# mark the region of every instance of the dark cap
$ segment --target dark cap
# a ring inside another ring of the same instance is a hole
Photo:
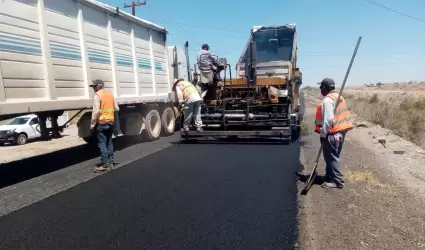
[[[321,86],[319,87],[335,88],[335,83],[333,79],[329,78],[325,78],[320,82],[317,84]]]
[[[98,79],[94,80],[93,80],[91,85],[88,86],[93,87],[100,85],[104,85],[104,82],[102,80]]]
[[[207,44],[203,44],[202,47],[202,49],[209,49],[209,45]]]

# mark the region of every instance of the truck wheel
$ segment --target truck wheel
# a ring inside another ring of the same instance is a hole
[[[176,120],[174,112],[170,107],[167,107],[163,112],[161,116],[161,120],[162,130],[165,135],[168,136],[173,134],[175,130]]]
[[[152,141],[156,140],[160,137],[161,129],[161,118],[158,112],[158,111],[153,109],[148,112],[145,119],[145,128],[144,133],[147,140]]]
[[[17,138],[15,142],[18,145],[23,145],[27,143],[27,139],[28,139],[26,135],[24,134],[20,134]]]

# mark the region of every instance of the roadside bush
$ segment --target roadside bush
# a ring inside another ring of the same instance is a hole
[[[370,99],[364,98],[356,98],[352,95],[347,95],[346,97],[350,110],[364,119],[391,130],[396,134],[420,146],[425,146],[425,99],[413,100],[409,98],[405,98],[400,104],[394,104],[394,102],[388,101],[380,101],[378,95],[374,94]]]
[[[347,99],[353,99],[354,97],[354,95],[352,94],[348,94],[344,95],[344,98]]]
[[[370,98],[369,103],[371,104],[380,102],[379,101],[379,99],[377,94],[376,93]]]

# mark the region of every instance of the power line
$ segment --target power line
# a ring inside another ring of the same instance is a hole
[[[182,23],[171,21],[163,21],[161,22],[172,24],[174,24],[178,26],[180,25],[192,27],[197,28],[210,29],[223,31],[232,32],[240,32],[240,30],[228,29],[224,28],[220,28],[208,26],[204,26],[189,24]],[[160,12],[151,8],[147,7],[145,7],[149,10],[156,13],[161,16],[163,16]],[[182,28],[181,26],[180,28]]]
[[[187,27],[181,27],[183,26],[187,26],[195,28],[208,29],[223,31],[232,32],[239,32],[242,30],[237,30],[221,28],[216,27],[196,25],[177,22],[171,21],[162,21],[162,22],[175,25],[176,26],[175,30],[178,33],[183,33],[187,36],[188,31],[184,31],[181,29],[187,29]],[[298,46],[303,45],[301,44],[317,43],[318,40],[325,40],[327,39],[317,38],[313,40],[306,40],[298,38]],[[368,40],[367,42],[368,44],[397,43],[405,43],[405,41],[378,41]],[[245,42],[249,37],[249,33],[245,36],[241,36],[229,35],[226,34],[225,36],[228,40],[230,38],[237,39],[245,39]],[[352,40],[341,40],[336,44],[352,44]],[[163,16],[160,12],[156,10],[146,6],[147,9],[158,14],[159,16]],[[384,6],[381,6],[375,2],[368,0],[364,0],[374,4],[376,4],[381,7],[388,8]],[[176,32],[169,32],[170,36],[171,35]],[[418,19],[421,21],[425,22],[425,20]],[[203,42],[197,39],[192,40],[197,40],[202,43]],[[215,47],[224,47],[222,46],[212,46]],[[407,15],[406,14],[399,12],[403,15]],[[389,9],[393,12],[395,10]]]
[[[385,9],[396,13],[407,17],[415,20],[418,21],[425,23],[425,20],[423,19],[418,18],[401,12],[390,8],[383,5],[382,5],[370,0],[365,0],[365,1],[375,5],[377,6]]]
[[[202,43],[206,41],[201,41],[198,36],[189,35],[187,34],[192,32],[183,31],[182,29],[187,29],[187,27],[181,27],[183,26],[187,26],[195,28],[210,29],[223,31],[237,32],[241,30],[233,30],[222,28],[211,27],[205,26],[188,24],[177,22],[169,21],[167,20],[162,22],[175,25],[174,32],[171,33],[176,33],[185,34],[189,41],[192,40],[192,44],[195,40],[195,47],[200,46],[196,43]],[[324,52],[316,54],[317,53],[305,53],[305,52],[298,53],[299,58],[312,57],[334,57],[339,55],[331,53]],[[213,48],[217,49],[223,52],[222,49],[236,49],[241,52],[244,46],[232,46],[224,45],[208,44]],[[414,19],[418,19],[416,18],[381,5],[369,0],[365,0],[371,3],[394,12],[407,16]],[[375,43],[379,44],[386,43],[405,43],[401,41],[367,41],[372,44]],[[299,39],[298,45],[305,43],[317,43],[317,40],[321,40],[320,38],[312,40],[305,40]],[[368,65],[372,66],[381,66],[395,64],[403,64],[406,62],[395,62],[397,63],[371,64]],[[248,39],[248,35],[245,37],[241,37],[229,35],[224,35],[227,39],[232,38],[244,39]],[[337,44],[351,44],[351,41],[344,41],[342,40],[337,42]],[[159,12],[146,6],[150,11],[157,13],[159,16],[163,16]],[[410,52],[392,52],[392,54],[410,54]],[[424,22],[425,20],[419,19],[419,21]],[[191,48],[195,49],[192,45]]]
[[[413,64],[417,62],[413,62],[401,61],[400,62],[396,62],[378,63],[365,63],[360,65],[365,66],[372,67],[375,66],[384,66],[402,64]],[[328,65],[324,64],[318,65],[307,65],[309,64],[303,65],[301,61],[297,64],[302,68],[306,69],[311,68],[318,68],[322,67],[329,68],[338,68],[344,66],[342,65]]]
[[[227,29],[214,27],[208,26],[204,26],[188,24],[183,23],[171,22],[174,24],[186,26],[198,28],[209,29],[224,31],[233,32],[240,32],[240,30]]]

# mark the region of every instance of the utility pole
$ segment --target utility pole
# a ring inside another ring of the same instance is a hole
[[[147,0],[145,0],[142,2],[139,1],[141,0],[137,0],[137,2],[133,0],[131,4],[125,4],[124,2],[124,8],[132,8],[132,15],[135,16],[136,16],[136,8],[137,6],[146,5]]]

